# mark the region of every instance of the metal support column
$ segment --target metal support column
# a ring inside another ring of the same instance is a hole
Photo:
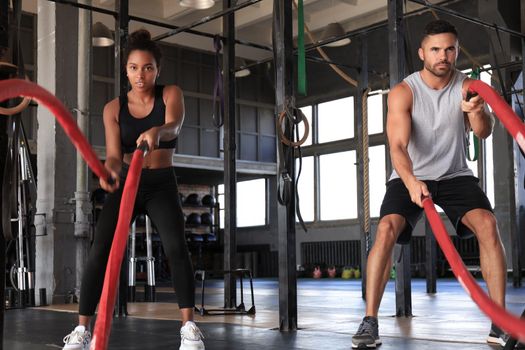
[[[523,257],[525,250],[525,243],[518,233],[518,242],[513,243],[512,276],[513,286],[517,288],[522,286],[522,270],[525,265],[525,258]],[[522,90],[521,96],[516,96],[516,98],[523,108],[525,101],[525,79],[525,39],[521,38],[522,63],[521,76],[521,80],[516,83],[516,85],[521,84]],[[518,231],[522,233],[525,225],[525,206],[520,200],[523,198],[518,197],[517,205]],[[525,175],[518,173],[518,176],[522,175],[522,178],[518,177],[516,189],[517,194],[523,194],[525,190]],[[520,0],[521,24],[521,32],[525,31],[525,0]],[[522,163],[524,160],[524,156],[517,149],[517,157]],[[522,118],[525,118],[525,115],[521,115]]]
[[[236,248],[236,237],[237,225],[236,221],[237,205],[237,197],[236,148],[236,105],[235,100],[236,96],[235,71],[235,13],[230,13],[223,18],[223,34],[226,39],[223,43],[224,99],[225,99],[224,134],[224,173],[225,207],[224,252],[224,271],[230,271],[236,268],[235,264]],[[235,275],[227,272],[224,276],[224,308],[236,308],[236,286]],[[236,0],[223,0],[223,8],[228,8],[235,5]]]
[[[365,204],[364,195],[368,188],[368,183],[365,178],[364,167],[365,162],[369,162],[369,159],[364,159],[363,130],[363,94],[368,86],[368,48],[366,38],[360,38],[359,40],[361,55],[361,65],[360,74],[356,91],[354,108],[355,122],[355,127],[357,139],[357,173],[358,209],[358,214],[360,226],[361,248],[361,267],[362,289],[362,299],[366,298],[366,270],[370,239],[370,230],[365,228],[365,216],[370,215],[369,208],[365,208]]]
[[[426,289],[426,293],[436,293],[437,289],[437,246],[435,237],[428,221],[425,216],[425,258],[426,256],[425,263]]]
[[[122,59],[127,42],[129,23],[129,0],[120,0],[116,2],[116,8],[118,15],[116,19],[115,38],[115,92],[117,96],[127,94],[128,88],[128,81],[126,73],[122,63]],[[126,250],[121,269],[120,280],[117,300],[115,307],[115,315],[120,316],[127,316],[127,302],[128,280],[128,254]]]
[[[75,216],[75,229],[74,233],[76,242],[76,281],[75,294],[79,299],[82,278],[88,257],[90,245],[90,229],[89,216],[92,210],[89,198],[88,185],[88,168],[86,163],[79,152],[77,153],[76,166]],[[90,111],[89,104],[91,92],[92,52],[92,42],[91,37],[92,15],[90,11],[79,9],[78,57],[77,106],[77,123],[80,130],[86,137],[89,133],[89,115]],[[91,0],[82,0],[86,3],[91,4]]]
[[[388,0],[389,54],[390,59],[389,63],[390,83],[391,88],[402,80],[405,75],[404,27],[403,26],[403,0]],[[410,247],[408,243],[404,245],[396,245],[395,251],[396,261],[396,316],[412,316],[411,300],[410,261]]]
[[[525,195],[524,183],[525,171],[525,161],[521,151],[517,143],[509,135],[509,147],[512,151],[512,155],[510,162],[509,173],[513,175],[513,181],[509,181],[509,195],[510,203],[509,207],[510,227],[509,233],[510,243],[510,249],[507,248],[507,255],[510,255],[512,268],[512,281],[514,287],[521,287],[521,275],[522,267],[520,259],[523,259],[521,238],[525,224],[525,207],[524,203]],[[511,94],[511,101],[508,101],[515,112],[522,118],[525,117],[521,114],[522,108],[516,104],[520,100],[519,96],[513,97]],[[514,86],[514,88],[522,88],[520,80]]]
[[[286,232],[280,228],[278,233],[279,261],[279,330],[284,331],[292,331],[297,330],[297,288],[296,265],[295,208],[296,204],[295,197],[296,190],[292,184],[287,196],[289,200],[286,206]],[[278,113],[287,108],[294,107],[293,49],[292,0],[274,0],[274,49],[276,80],[276,107]],[[287,149],[286,145],[282,145],[285,159],[279,159],[280,164],[286,164],[286,169],[280,169],[289,175],[289,179],[283,179],[282,174],[278,174],[278,181],[295,181],[295,159],[293,149]],[[287,125],[284,131],[289,140],[294,130]]]
[[[0,234],[0,299],[0,350],[3,349],[4,322],[5,304],[5,291],[6,265],[5,248],[6,248],[4,235],[2,231]],[[8,41],[9,31],[8,33],[9,23],[9,0],[0,0],[0,60],[9,62],[6,56],[9,45]],[[0,174],[3,174],[5,166],[7,151],[7,118],[1,116],[0,121]],[[0,80],[9,78],[7,74],[0,73]],[[2,184],[0,181],[0,195],[5,189],[2,188]],[[5,106],[4,102],[1,106]]]

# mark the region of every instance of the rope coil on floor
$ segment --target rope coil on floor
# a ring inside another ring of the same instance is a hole
[[[470,273],[466,268],[461,258],[456,250],[440,217],[435,208],[433,201],[429,198],[424,198],[423,203],[424,209],[437,241],[441,248],[455,275],[460,283],[480,309],[499,327],[521,342],[525,342],[525,319],[521,319],[510,313],[490,299],[487,295],[476,282]],[[525,126],[507,103],[499,95],[493,88],[479,80],[474,80],[469,87],[469,91],[477,93],[492,107],[494,113],[517,142],[520,148],[525,152]]]

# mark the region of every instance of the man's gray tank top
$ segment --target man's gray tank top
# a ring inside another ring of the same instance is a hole
[[[408,153],[412,161],[414,174],[418,180],[443,180],[461,176],[473,176],[472,171],[468,168],[466,160],[466,150],[467,142],[464,115],[461,109],[462,87],[466,75],[456,70],[451,80],[447,86],[439,90],[435,90],[426,85],[418,71],[403,79],[412,91],[413,101],[411,115],[411,133],[408,148]],[[394,169],[390,179],[400,178]]]

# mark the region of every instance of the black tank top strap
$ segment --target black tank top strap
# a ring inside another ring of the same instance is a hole
[[[123,107],[126,106],[127,106],[128,99],[127,98],[127,94],[125,95],[120,95],[119,98],[119,114],[121,110],[122,112]]]
[[[165,86],[163,85],[156,85],[155,88],[155,94],[156,102],[158,98],[160,98],[162,103],[164,103],[163,100],[163,91]]]
[[[165,104],[163,98],[163,94],[164,86],[158,84],[155,88],[155,96],[153,109],[148,115],[143,118],[134,118],[129,111],[127,95],[119,96],[120,109],[119,112],[119,120],[121,140],[121,145],[123,153],[132,153],[136,147],[136,140],[140,134],[154,126],[162,126],[165,122]],[[159,142],[159,148],[169,149],[177,147],[177,140],[176,138],[172,140]]]

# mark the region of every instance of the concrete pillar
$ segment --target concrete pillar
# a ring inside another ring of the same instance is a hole
[[[75,288],[75,273],[74,202],[76,153],[70,141],[49,111],[39,105],[37,116],[38,123],[37,140],[38,144],[37,161],[38,174],[37,215],[35,222],[37,232],[36,245],[36,288],[46,288],[48,302],[64,302],[66,295]],[[38,66],[37,83],[56,95],[69,109],[76,107],[77,69],[77,29],[78,11],[73,7],[40,0],[37,11],[38,19],[37,27],[38,45]]]

